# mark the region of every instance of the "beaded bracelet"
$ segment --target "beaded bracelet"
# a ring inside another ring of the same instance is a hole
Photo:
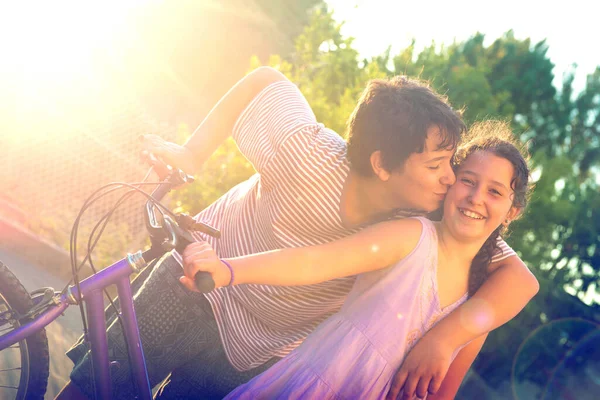
[[[220,261],[227,266],[230,272],[231,276],[231,278],[229,284],[226,286],[232,286],[234,282],[234,272],[232,267],[228,262],[223,259],[220,260]]]

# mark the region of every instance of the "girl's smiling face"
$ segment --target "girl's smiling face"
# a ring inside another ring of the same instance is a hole
[[[449,190],[444,205],[444,219],[454,236],[465,239],[480,239],[484,240],[500,225],[515,218],[519,212],[519,208],[513,207],[514,191],[512,187],[515,171],[513,164],[508,160],[485,150],[479,150],[468,156],[462,163],[456,172],[456,182]]]

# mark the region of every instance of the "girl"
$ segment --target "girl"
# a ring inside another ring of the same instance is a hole
[[[300,285],[317,283],[340,277],[360,274],[342,309],[322,323],[300,346],[268,370],[230,393],[227,398],[259,399],[288,398],[357,398],[384,399],[389,389],[392,378],[408,352],[418,339],[438,321],[467,299],[483,282],[499,236],[509,223],[520,215],[526,204],[529,187],[529,171],[524,153],[515,143],[507,124],[488,122],[474,127],[456,153],[455,168],[457,181],[449,190],[443,206],[443,219],[437,223],[421,217],[383,222],[367,228],[352,236],[320,246],[279,250],[237,258],[220,260],[206,242],[189,245],[184,254],[185,276],[180,281],[193,290],[193,277],[198,270],[212,273],[217,287],[232,284]],[[436,398],[453,398],[465,374],[486,340],[484,335],[455,352],[452,364]],[[416,393],[426,393],[427,388],[419,388]]]

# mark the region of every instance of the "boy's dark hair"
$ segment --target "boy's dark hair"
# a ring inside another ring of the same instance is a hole
[[[454,149],[466,129],[459,112],[452,109],[448,103],[447,98],[434,92],[426,82],[401,76],[397,76],[390,79],[374,79],[368,83],[347,123],[348,157],[352,169],[363,176],[369,176],[373,174],[370,162],[371,153],[381,150],[383,166],[388,172],[402,167],[410,154],[423,152],[428,129],[432,126],[439,126],[443,138],[440,148]]]
[[[529,156],[526,145],[520,142],[515,138],[508,122],[490,120],[473,124],[459,145],[454,158],[454,167],[457,172],[461,164],[472,154],[478,151],[485,151],[507,160],[513,165],[514,173],[510,188],[514,191],[512,206],[524,210],[527,204],[533,188],[530,177]],[[472,262],[469,277],[469,295],[473,295],[488,277],[488,267],[494,254],[499,251],[498,238],[506,234],[507,228],[501,224],[488,238]]]

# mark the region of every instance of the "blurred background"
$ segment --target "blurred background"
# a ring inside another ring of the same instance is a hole
[[[429,80],[438,91],[447,95],[455,108],[464,108],[467,123],[491,117],[511,120],[515,133],[528,142],[533,159],[536,190],[525,217],[513,225],[508,242],[535,273],[541,285],[540,292],[517,318],[491,334],[459,394],[459,399],[600,399],[600,143],[600,57],[596,51],[597,23],[587,1],[574,0],[556,7],[540,1],[506,1],[485,4],[465,0],[450,2],[275,0],[123,0],[90,3],[71,1],[5,3],[1,7],[0,46],[0,256],[31,291],[52,281],[57,289],[69,278],[68,247],[71,225],[85,199],[103,184],[116,181],[139,182],[148,169],[138,160],[138,135],[151,132],[182,144],[221,96],[248,71],[262,64],[278,68],[301,88],[320,121],[343,136],[347,117],[368,79],[404,74]],[[196,183],[172,195],[171,205],[195,214],[254,171],[229,140],[215,153],[198,176]],[[115,214],[94,254],[94,264],[105,265],[146,244],[140,209],[143,199],[132,199]],[[79,240],[84,244],[93,226],[117,198],[108,198],[85,213]],[[53,354],[50,396],[67,378],[72,363]],[[73,340],[77,323],[68,322],[55,333],[58,353]]]

